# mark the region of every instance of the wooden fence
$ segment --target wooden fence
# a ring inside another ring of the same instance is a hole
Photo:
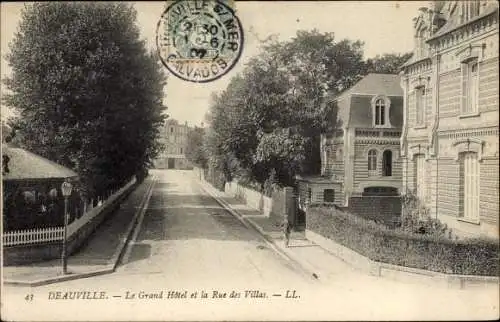
[[[46,228],[36,228],[25,230],[19,230],[4,232],[2,236],[3,246],[11,246],[42,243],[47,242],[58,241],[63,239],[64,227],[48,227]],[[113,193],[107,198],[98,198],[99,200],[97,206],[93,206],[94,201],[92,199],[89,204],[85,206],[85,212],[81,217],[76,219],[69,224],[67,228],[67,238],[70,238],[74,234],[82,227],[100,213],[105,206],[111,203],[115,200],[125,191],[136,182],[135,177],[124,186],[117,191]]]
[[[3,234],[3,246],[10,246],[30,244],[38,243],[43,242],[49,242],[61,240],[63,239],[63,227],[48,227],[50,228],[34,229],[7,232]]]

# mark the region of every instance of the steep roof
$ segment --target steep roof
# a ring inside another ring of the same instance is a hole
[[[384,74],[370,73],[350,88],[335,97],[328,100],[331,101],[336,101],[338,110],[338,119],[343,125],[352,124],[371,123],[369,103],[361,109],[358,103],[354,104],[354,99],[356,102],[361,99],[355,95],[357,94],[369,96],[379,95],[384,95],[392,97],[403,97],[403,91],[400,85],[400,76],[395,74]]]
[[[357,83],[350,89],[347,91],[351,94],[353,93],[360,94],[375,95],[380,94],[384,94],[388,96],[399,96],[404,94],[400,85],[400,76],[395,74],[379,74],[371,73],[366,76]]]
[[[77,173],[72,170],[38,155],[21,148],[15,147],[9,144],[4,143],[2,146],[2,155],[7,155],[9,158],[8,166],[9,172],[2,175],[2,180],[42,179],[77,177]]]

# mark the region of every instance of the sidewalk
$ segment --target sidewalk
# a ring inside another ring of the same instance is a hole
[[[114,271],[135,225],[137,216],[144,204],[155,180],[151,175],[146,180],[134,189],[115,212],[103,221],[80,249],[68,258],[68,270],[70,274],[62,275],[61,260],[59,259],[19,266],[5,266],[2,270],[4,284],[34,286],[110,273]]]
[[[203,181],[199,181],[205,190],[215,198],[227,209],[237,217],[247,226],[252,227],[258,231],[275,249],[281,255],[294,262],[304,271],[310,276],[316,279],[327,280],[334,278],[338,278],[339,274],[345,275],[350,273],[359,274],[360,272],[339,258],[332,255],[321,247],[306,239],[304,232],[291,232],[290,238],[289,247],[285,247],[283,233],[280,224],[275,222],[268,217],[263,215],[259,211],[248,206],[244,203],[214,188],[208,183]]]

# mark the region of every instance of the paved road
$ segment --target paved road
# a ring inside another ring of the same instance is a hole
[[[374,319],[494,319],[498,314],[498,290],[482,289],[463,291],[400,283],[351,271],[339,265],[338,274],[325,281],[315,281],[271,250],[255,231],[248,229],[210,197],[192,177],[190,171],[153,171],[158,178],[145,213],[119,269],[113,274],[32,288],[12,287],[4,288],[2,313],[8,313],[7,317],[21,316],[29,320],[54,320],[55,313],[58,320],[212,320],[311,319],[315,320]],[[105,300],[60,300],[48,299],[57,292],[75,292],[81,291],[105,291]],[[187,295],[188,299],[166,299],[168,292],[179,292],[170,296]],[[32,301],[23,300],[29,293],[34,295]],[[155,294],[164,299],[153,299]],[[207,297],[202,299],[202,291]]]
[[[168,284],[180,281],[196,285],[207,284],[225,286],[244,285],[255,285],[281,288],[300,283],[310,284],[313,280],[304,277],[291,265],[268,247],[258,233],[249,229],[223,208],[212,198],[206,194],[198,183],[192,179],[190,171],[159,171],[155,173],[159,178],[150,200],[149,205],[130,253],[120,270],[122,274],[161,274]]]

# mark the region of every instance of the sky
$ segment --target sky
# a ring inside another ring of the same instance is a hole
[[[231,71],[222,77],[212,82],[200,84],[188,82],[171,75],[166,86],[164,104],[168,106],[168,114],[183,123],[187,122],[191,125],[200,125],[209,107],[211,93],[225,90],[232,76],[242,71],[249,58],[259,54],[260,41],[275,33],[281,41],[293,38],[297,31],[317,29],[321,32],[334,32],[336,39],[360,40],[364,42],[365,59],[384,53],[403,53],[413,50],[413,26],[412,19],[417,16],[418,8],[427,5],[427,2],[417,1],[307,1],[298,2],[276,1],[263,2],[255,1],[241,2],[235,1],[236,13],[242,24],[245,39],[241,58]],[[24,4],[19,2],[1,2],[1,73],[2,79],[12,71],[3,57],[8,51],[8,44],[13,38],[20,20],[21,10]],[[148,47],[155,48],[156,25],[165,6],[164,0],[156,2],[135,2],[134,5],[138,12],[137,21],[141,31],[141,37],[146,40]],[[10,109],[2,105],[2,119],[13,114]]]

